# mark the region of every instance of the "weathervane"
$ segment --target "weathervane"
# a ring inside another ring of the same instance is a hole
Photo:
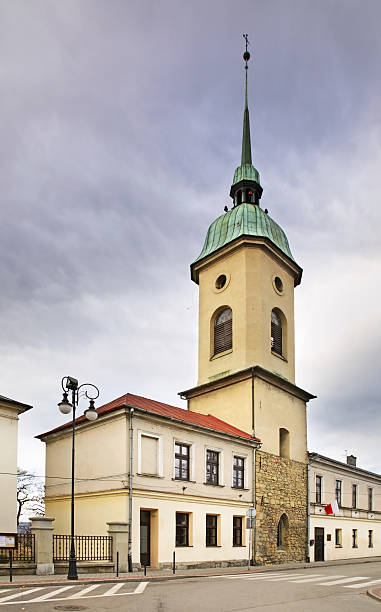
[[[245,67],[246,71],[248,69],[248,65],[247,63],[250,58],[250,54],[248,50],[248,45],[250,44],[248,40],[248,34],[243,34],[243,38],[245,39],[245,51],[243,55],[243,58],[245,62]]]

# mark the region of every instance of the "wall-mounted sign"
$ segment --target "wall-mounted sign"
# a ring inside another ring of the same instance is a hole
[[[17,548],[17,534],[11,533],[0,533],[0,548],[7,549],[13,549]]]

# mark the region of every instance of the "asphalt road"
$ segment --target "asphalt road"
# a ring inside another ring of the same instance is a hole
[[[366,593],[371,586],[381,586],[381,563],[359,563],[355,565],[347,565],[231,576],[181,579],[169,581],[130,583],[108,583],[88,585],[70,584],[59,586],[34,586],[17,589],[0,589],[0,612],[26,612],[77,611],[156,612],[247,612],[251,611],[282,612],[362,612],[381,611],[381,603],[370,598]]]

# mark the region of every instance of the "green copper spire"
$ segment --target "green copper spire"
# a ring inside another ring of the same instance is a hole
[[[245,88],[244,111],[243,124],[242,145],[241,164],[236,168],[230,193],[235,205],[245,202],[258,204],[262,194],[262,188],[260,184],[260,177],[259,173],[252,163],[251,147],[250,126],[248,103],[248,62],[250,58],[250,54],[248,50],[248,35],[244,34],[246,48],[243,57],[245,64]]]
[[[244,109],[243,130],[242,145],[241,166],[247,164],[252,165],[251,149],[250,130],[250,126],[248,104],[247,84],[248,76],[248,61],[250,58],[250,54],[247,49],[248,43],[247,33],[244,37],[246,42],[246,50],[243,57],[245,61],[245,104]]]

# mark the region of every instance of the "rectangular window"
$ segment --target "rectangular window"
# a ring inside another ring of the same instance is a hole
[[[206,546],[212,547],[213,546],[217,546],[217,515],[206,515]]]
[[[145,435],[141,435],[141,466],[140,473],[145,474],[158,475],[158,446],[159,442],[157,438],[150,436]]]
[[[373,548],[373,530],[369,530],[368,533],[368,546],[369,548]]]
[[[235,456],[233,458],[233,487],[244,489],[244,458]]]
[[[219,453],[215,451],[207,450],[206,461],[206,484],[219,485]]]
[[[352,484],[352,508],[357,508],[357,484]]]
[[[342,504],[342,481],[340,480],[336,480],[335,491],[336,499],[339,506],[340,508]]]
[[[373,510],[373,490],[372,488],[368,488],[368,510],[371,511]]]
[[[184,513],[176,512],[176,547],[182,547],[189,546],[189,513]]]
[[[316,503],[321,504],[322,496],[322,477],[318,475],[316,475],[316,480],[315,484],[316,492]]]
[[[335,529],[335,546],[338,547],[342,547],[342,529]]]
[[[187,445],[179,443],[175,443],[175,479],[186,480],[190,480],[190,447]]]
[[[357,529],[353,529],[352,532],[352,548],[357,548],[358,546],[358,531]]]
[[[233,516],[233,546],[242,546],[242,517],[238,516]]]

